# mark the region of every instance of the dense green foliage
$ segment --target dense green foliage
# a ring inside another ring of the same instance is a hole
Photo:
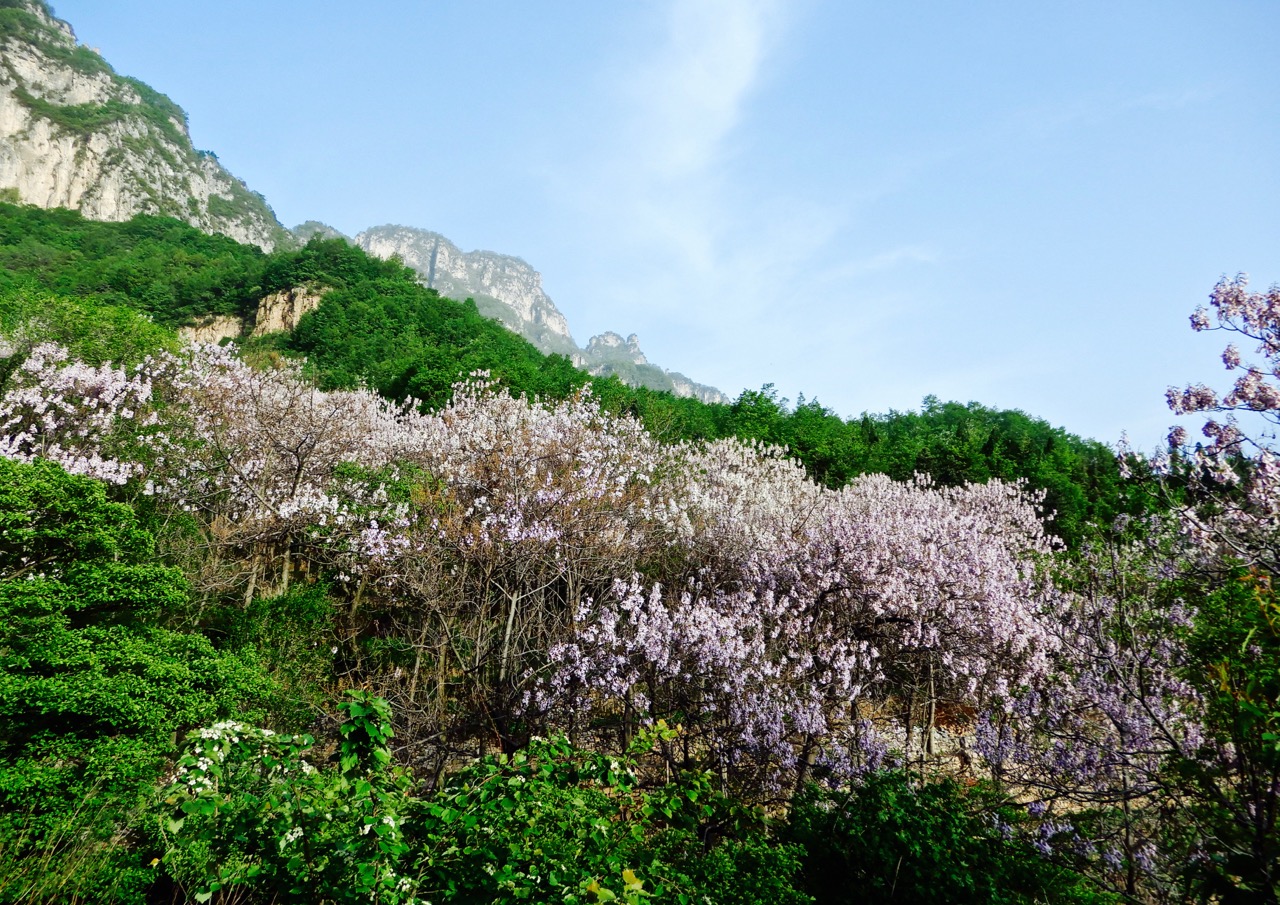
[[[152,539],[127,506],[107,501],[102,483],[67,475],[53,464],[22,465],[0,458],[0,901],[23,901],[91,894],[103,900],[136,898],[153,878],[142,866],[141,853],[121,844],[172,757],[175,732],[204,723],[268,698],[272,690],[250,657],[221,653],[202,635],[170,631],[161,624],[185,605],[188,591],[181,571],[155,563]]]
[[[204,234],[174,219],[140,216],[124,224],[99,223],[85,219],[75,212],[0,204],[0,289],[31,284],[62,295],[90,296],[106,304],[139,310],[165,326],[177,326],[201,315],[228,314],[251,317],[264,291],[265,255],[255,247],[243,245],[225,237]]]
[[[128,366],[136,365],[147,356],[163,350],[176,350],[179,344],[174,334],[131,309],[52,294],[34,287],[25,287],[0,294],[0,333],[23,340],[28,344],[38,341],[60,343],[79,359],[95,366],[111,363]],[[5,364],[0,361],[0,379],[6,375]]]
[[[1008,481],[1023,479],[1046,494],[1044,509],[1055,516],[1050,528],[1073,546],[1083,538],[1089,523],[1108,524],[1123,510],[1121,483],[1113,452],[1104,444],[1086,440],[1018,411],[1000,411],[977,404],[941,403],[933,396],[925,398],[920,412],[895,412],[843,420],[814,400],[788,407],[769,385],[758,391],[745,391],[731,407],[722,435],[754,438],[789,448],[817,480],[836,488],[860,473],[882,473],[899,480],[908,480],[916,473],[926,474],[942,485],[981,483],[996,477]]]
[[[413,882],[397,870],[409,852],[402,829],[410,778],[392,764],[388,743],[393,735],[387,703],[353,691],[339,707],[345,718],[340,728],[336,767],[317,769],[308,759],[315,741],[309,735],[287,736],[229,720],[191,733],[164,804],[175,809],[165,822],[167,870],[176,880],[191,889],[197,902],[207,902],[215,893],[235,887],[256,891],[272,902],[408,902]]]
[[[564,740],[534,741],[526,752],[486,757],[452,776],[437,791],[414,798],[408,777],[390,762],[390,714],[385,702],[354,691],[343,705],[336,765],[316,767],[312,737],[279,735],[232,722],[191,733],[168,798],[166,866],[202,900],[236,886],[264,900],[284,902],[430,901],[475,905],[523,901],[579,903],[624,902],[802,905],[811,900],[793,887],[801,849],[773,841],[763,818],[716,793],[709,775],[690,770],[669,782],[643,782],[641,757],[655,741],[674,739],[676,732],[661,725],[637,740],[630,756],[614,757],[574,749]]]
[[[1037,855],[1030,845],[1014,836],[1013,826],[1025,818],[1025,811],[982,785],[967,790],[951,779],[924,783],[903,772],[872,773],[855,790],[831,794],[812,787],[795,800],[787,837],[803,847],[803,887],[819,901],[828,905],[889,902],[950,904],[968,903],[1106,903],[1114,898],[1089,889],[1077,874]]]
[[[1189,758],[1179,760],[1177,781],[1196,802],[1196,818],[1210,828],[1222,847],[1220,852],[1190,861],[1190,878],[1202,896],[1222,896],[1224,901],[1245,900],[1244,893],[1263,901],[1280,883],[1280,606],[1268,576],[1240,570],[1211,591],[1198,597],[1202,604],[1188,636],[1189,667],[1187,679],[1199,687],[1207,703],[1209,742],[1231,752],[1235,771],[1223,763],[1208,764]]]
[[[668,781],[643,781],[643,756],[653,744],[673,739],[677,733],[662,724],[637,738],[628,756],[616,757],[576,750],[563,739],[536,740],[522,753],[488,757],[449,779],[445,787],[415,808],[410,826],[424,895],[430,900],[478,905],[522,901],[589,903],[608,901],[669,903],[702,902],[740,905],[804,903],[810,900],[792,887],[800,850],[773,842],[764,820],[716,792],[711,775],[689,770]]]
[[[307,355],[320,374],[322,386],[349,387],[363,380],[385,395],[399,399],[413,397],[435,408],[445,403],[460,375],[484,369],[507,385],[534,395],[560,399],[586,384],[588,377],[562,356],[546,356],[496,322],[482,317],[472,303],[459,304],[406,281],[372,281],[329,293],[320,309],[303,319],[288,347]]]

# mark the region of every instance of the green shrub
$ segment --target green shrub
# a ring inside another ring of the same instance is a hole
[[[95,366],[109,363],[126,366],[136,365],[146,357],[165,350],[175,351],[179,344],[175,333],[152,322],[144,316],[127,308],[92,303],[84,300],[60,296],[30,285],[7,291],[0,291],[0,333],[29,342],[55,342],[67,347],[73,357]],[[0,361],[0,378],[4,377],[4,364]]]
[[[255,657],[287,694],[272,706],[276,720],[285,725],[305,724],[322,704],[331,686],[334,657],[332,651],[336,643],[333,604],[324,585],[295,585],[286,595],[256,598],[246,607],[229,607],[220,615],[227,648]]]
[[[686,771],[667,783],[646,787],[638,757],[658,739],[675,735],[661,725],[638,739],[630,757],[616,757],[574,749],[565,739],[535,740],[525,752],[487,757],[450,779],[443,789],[416,805],[406,826],[417,855],[422,894],[431,901],[474,905],[523,901],[576,903],[623,902],[803,905],[809,898],[791,887],[798,866],[797,849],[773,842],[762,819],[716,793],[709,775]]]
[[[175,733],[235,710],[253,713],[253,702],[270,698],[272,691],[252,661],[217,652],[204,636],[179,634],[156,626],[166,612],[186,605],[188,587],[179,571],[154,563],[151,536],[140,527],[130,507],[108,501],[102,483],[69,475],[48,461],[26,466],[0,457],[0,901],[139,901],[152,877],[133,831],[153,789],[175,752]]]
[[[810,787],[795,799],[787,839],[804,847],[801,887],[825,905],[890,902],[941,905],[987,905],[1023,903],[1102,903],[1116,900],[1088,886],[1079,875],[1046,859],[1013,832],[1024,813],[1001,796],[980,786],[968,790],[952,780],[926,782],[902,772],[887,771],[871,774],[853,791],[834,793]]]
[[[312,737],[283,735],[230,720],[187,734],[187,754],[179,760],[175,782],[169,788],[166,804],[173,809],[165,824],[167,848],[163,859],[170,874],[195,891],[194,900],[204,903],[221,891],[256,894],[263,901],[309,903],[415,902],[415,881],[401,869],[408,851],[402,828],[409,779],[390,763],[390,711],[385,701],[353,691],[339,709],[344,713],[336,766],[316,766]]]

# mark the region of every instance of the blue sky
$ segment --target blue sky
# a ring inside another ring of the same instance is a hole
[[[54,9],[119,70],[166,92],[189,112],[193,139],[269,200],[286,226],[317,218],[350,233],[388,221],[438,230],[462,246],[520,255],[537,268],[580,343],[605,329],[638,334],[650,359],[731,393],[771,382],[790,399],[803,391],[843,415],[917,407],[925,394],[1018,409],[1111,443],[1126,429],[1139,446],[1152,446],[1174,420],[1162,403],[1167,384],[1221,377],[1220,337],[1191,334],[1186,317],[1223,273],[1248,272],[1259,289],[1280,279],[1280,6],[1275,1],[873,3],[832,0],[649,0],[631,3],[386,0],[375,2],[59,0]]]

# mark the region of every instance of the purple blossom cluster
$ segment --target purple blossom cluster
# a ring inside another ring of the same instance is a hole
[[[18,366],[0,394],[0,456],[27,463],[38,457],[58,462],[66,471],[121,485],[141,472],[140,464],[125,459],[129,436],[123,425],[142,430],[155,424],[155,412],[149,409],[151,385],[145,369],[132,376],[107,364],[97,368],[69,358],[66,348],[46,342],[36,346]]]
[[[667,529],[696,559],[698,567],[669,585],[634,574],[579,608],[574,636],[549,650],[552,670],[533,698],[542,709],[632,708],[651,720],[696,712],[708,750],[783,771],[801,771],[808,762],[841,764],[846,771],[883,758],[904,684],[927,688],[930,701],[974,705],[1044,672],[1056,638],[1041,616],[1054,593],[1036,565],[1051,548],[1032,500],[1019,487],[999,483],[950,489],[868,475],[841,492],[820,488],[778,450],[724,441],[703,448],[683,447],[682,505],[662,512]]]

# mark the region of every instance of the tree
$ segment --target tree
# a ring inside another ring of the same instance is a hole
[[[1264,433],[1249,434],[1237,416],[1248,412],[1266,424],[1280,421],[1280,288],[1250,293],[1244,276],[1220,281],[1209,298],[1218,323],[1201,307],[1190,318],[1194,330],[1221,329],[1256,342],[1261,361],[1246,363],[1234,343],[1221,356],[1229,371],[1240,372],[1231,391],[1221,397],[1203,383],[1167,391],[1174,413],[1211,413],[1203,431],[1209,443],[1187,450],[1185,428],[1170,431],[1170,453],[1157,463],[1160,493],[1170,517],[1134,524],[1083,557],[1065,583],[1070,591],[1057,621],[1059,645],[1046,679],[1014,694],[1003,712],[992,712],[980,731],[982,752],[1012,780],[1041,793],[1036,807],[1050,816],[1061,802],[1077,814],[1082,806],[1094,808],[1091,845],[1108,878],[1131,897],[1151,888],[1167,896],[1231,902],[1275,903],[1280,885],[1280,689],[1277,672],[1280,613],[1271,586],[1280,564],[1276,516],[1280,511],[1280,473],[1274,448]]]

